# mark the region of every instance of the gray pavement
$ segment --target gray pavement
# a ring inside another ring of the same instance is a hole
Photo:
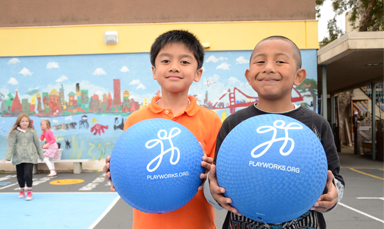
[[[341,173],[345,180],[346,184],[346,189],[340,205],[331,212],[325,215],[328,228],[335,229],[343,229],[347,228],[354,229],[367,228],[380,229],[384,229],[384,171],[383,162],[379,161],[372,161],[370,156],[354,155],[352,147],[343,147],[342,151],[339,155],[341,164]],[[61,173],[56,177],[49,178],[44,174],[34,174],[34,185],[33,189],[35,193],[109,193],[109,183],[103,179],[103,173],[98,172],[77,174]],[[118,201],[105,211],[89,228],[101,229],[108,228],[131,228],[132,222],[132,208],[121,199],[118,199]],[[17,182],[15,174],[0,174],[0,194],[13,193],[17,196]],[[216,211],[216,227],[220,229],[226,215],[226,211]],[[40,228],[37,224],[28,228]],[[61,185],[52,185],[52,183],[62,182]],[[58,224],[56,228],[62,228]]]
[[[339,155],[341,166],[341,173],[345,180],[346,184],[346,188],[343,199],[338,207],[331,212],[324,215],[327,223],[327,228],[336,229],[359,229],[363,228],[378,229],[384,229],[384,179],[383,162],[379,161],[372,161],[370,156],[354,155],[353,147],[343,147],[342,151]],[[113,228],[130,228],[132,220],[132,208],[120,199],[115,206],[98,224],[94,229]],[[217,228],[221,228],[226,215],[226,211],[222,210],[221,211],[215,210],[215,221]],[[116,218],[121,219],[116,222]]]
[[[383,161],[379,161],[377,160],[373,161],[371,156],[368,151],[366,156],[361,153],[361,155],[354,155],[354,151],[353,147],[343,146],[340,153],[339,154],[340,164],[342,168],[350,168],[361,169],[359,168],[365,169],[363,168],[370,169],[383,169],[384,165]]]
[[[354,155],[354,151],[353,147],[348,147],[344,146],[339,154],[341,169],[341,174],[344,178],[346,185],[344,196],[339,206],[333,211],[327,214],[324,214],[328,227],[338,229],[347,228],[356,229],[361,228],[384,229],[384,163],[381,161],[373,161],[371,155]]]

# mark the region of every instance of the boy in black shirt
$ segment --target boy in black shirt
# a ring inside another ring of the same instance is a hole
[[[207,200],[214,206],[219,209],[226,208],[228,212],[222,228],[227,229],[235,228],[254,229],[280,228],[289,229],[303,228],[326,229],[326,224],[322,213],[327,212],[334,208],[341,199],[343,194],[345,182],[340,174],[339,176],[340,165],[330,126],[326,120],[321,116],[305,108],[292,104],[291,99],[291,92],[293,85],[299,86],[306,77],[306,70],[301,68],[301,56],[300,51],[296,45],[289,39],[281,36],[273,36],[264,39],[257,44],[250,58],[250,67],[244,72],[248,82],[258,94],[259,98],[259,102],[245,109],[239,111],[228,117],[224,122],[217,137],[215,163],[219,149],[224,139],[230,131],[243,121],[249,118],[257,115],[274,113],[288,116],[300,121],[313,130],[320,140],[324,148],[328,162],[328,176],[324,193],[310,210],[300,217],[288,222],[277,224],[269,224],[256,221],[243,216],[234,208],[230,204],[232,200],[223,196],[225,189],[218,186],[216,175],[216,166],[212,165],[208,180],[205,184],[204,190]]]

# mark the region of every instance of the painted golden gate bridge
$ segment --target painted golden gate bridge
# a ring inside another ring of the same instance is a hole
[[[235,87],[234,88],[232,92],[230,88],[229,90],[220,97],[218,101],[213,105],[212,109],[230,109],[231,114],[235,112],[236,108],[249,106],[258,101],[259,97],[250,96],[246,94],[239,89]],[[295,97],[292,97],[291,101],[294,102],[298,102],[303,101],[303,100],[305,96],[309,96],[311,95],[306,95],[302,96],[299,91],[295,88],[292,89],[299,95]],[[236,92],[240,93],[241,94],[248,99],[244,102],[238,101],[236,100]],[[225,103],[221,101],[227,94],[229,98],[229,103]]]

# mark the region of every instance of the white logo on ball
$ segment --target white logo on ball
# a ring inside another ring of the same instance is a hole
[[[178,148],[173,146],[173,143],[171,139],[181,133],[181,129],[175,127],[170,130],[168,137],[167,135],[167,131],[165,130],[160,130],[158,133],[158,139],[154,139],[149,141],[145,145],[147,149],[150,149],[154,147],[159,144],[160,144],[161,148],[161,153],[151,161],[148,163],[147,167],[147,171],[149,172],[153,172],[158,168],[161,163],[163,157],[166,153],[171,152],[170,163],[173,165],[177,164],[180,158],[180,152]],[[171,146],[168,150],[164,151],[163,139],[164,140],[169,140],[169,142]],[[173,161],[175,150],[177,154],[177,157],[175,161]],[[155,167],[151,169],[151,165],[157,161],[157,163]]]
[[[263,155],[267,152],[274,142],[283,141],[284,141],[284,143],[279,150],[281,155],[286,156],[290,154],[293,150],[295,144],[293,139],[288,137],[288,130],[297,129],[301,129],[303,128],[300,124],[296,123],[290,123],[286,126],[285,127],[285,122],[282,120],[277,120],[272,124],[275,126],[263,126],[259,127],[256,131],[261,134],[269,132],[273,130],[273,135],[271,140],[260,144],[253,149],[251,153],[252,158],[257,158],[262,156]],[[285,136],[281,138],[276,138],[277,133],[277,129],[281,129],[285,131]],[[289,140],[291,143],[291,145],[290,149],[286,152],[284,152],[284,150]],[[265,149],[261,152],[257,154],[255,154],[256,150],[266,145],[267,145]]]

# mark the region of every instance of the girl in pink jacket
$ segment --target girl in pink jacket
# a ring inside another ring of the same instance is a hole
[[[58,145],[56,144],[56,140],[54,136],[52,131],[50,130],[51,126],[51,125],[49,120],[43,120],[41,123],[41,127],[42,133],[40,139],[42,142],[45,138],[46,143],[43,145],[43,149],[46,149],[44,155],[45,156],[44,160],[50,170],[50,174],[48,174],[49,177],[57,175],[54,164],[53,159],[57,159],[61,157],[60,156],[58,149]]]

